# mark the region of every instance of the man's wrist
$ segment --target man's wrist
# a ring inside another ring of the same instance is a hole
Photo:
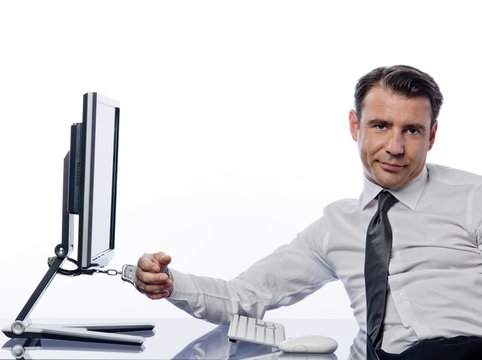
[[[168,297],[172,294],[173,290],[174,283],[173,281],[173,277],[171,272],[168,267],[166,267],[163,272],[164,273],[167,275],[169,280],[171,280],[172,284],[172,285],[168,290],[169,292]]]

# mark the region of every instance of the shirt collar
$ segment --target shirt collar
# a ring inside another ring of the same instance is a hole
[[[428,179],[428,171],[425,165],[420,174],[409,184],[397,190],[389,190],[390,193],[396,197],[398,201],[412,210],[415,209],[424,189]],[[378,193],[384,189],[368,180],[365,175],[364,180],[364,189],[360,198],[361,207],[363,209],[376,197]]]

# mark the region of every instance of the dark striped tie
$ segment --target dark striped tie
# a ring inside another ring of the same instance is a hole
[[[378,360],[375,350],[380,348],[382,342],[383,332],[383,322],[385,313],[386,299],[388,288],[388,270],[392,244],[392,232],[387,213],[390,208],[397,202],[397,199],[387,191],[381,191],[378,196],[378,208],[368,226],[366,241],[365,268],[365,281],[367,308],[367,360]]]

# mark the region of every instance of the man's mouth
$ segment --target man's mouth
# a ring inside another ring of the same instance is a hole
[[[383,162],[381,161],[379,162],[382,169],[389,171],[399,171],[404,168],[405,165],[397,163],[391,162]]]

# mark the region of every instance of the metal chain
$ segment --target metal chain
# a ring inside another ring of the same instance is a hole
[[[106,274],[110,276],[114,276],[122,274],[122,272],[114,269],[105,269],[107,270],[101,269],[94,269],[94,272],[99,273],[101,273]]]

